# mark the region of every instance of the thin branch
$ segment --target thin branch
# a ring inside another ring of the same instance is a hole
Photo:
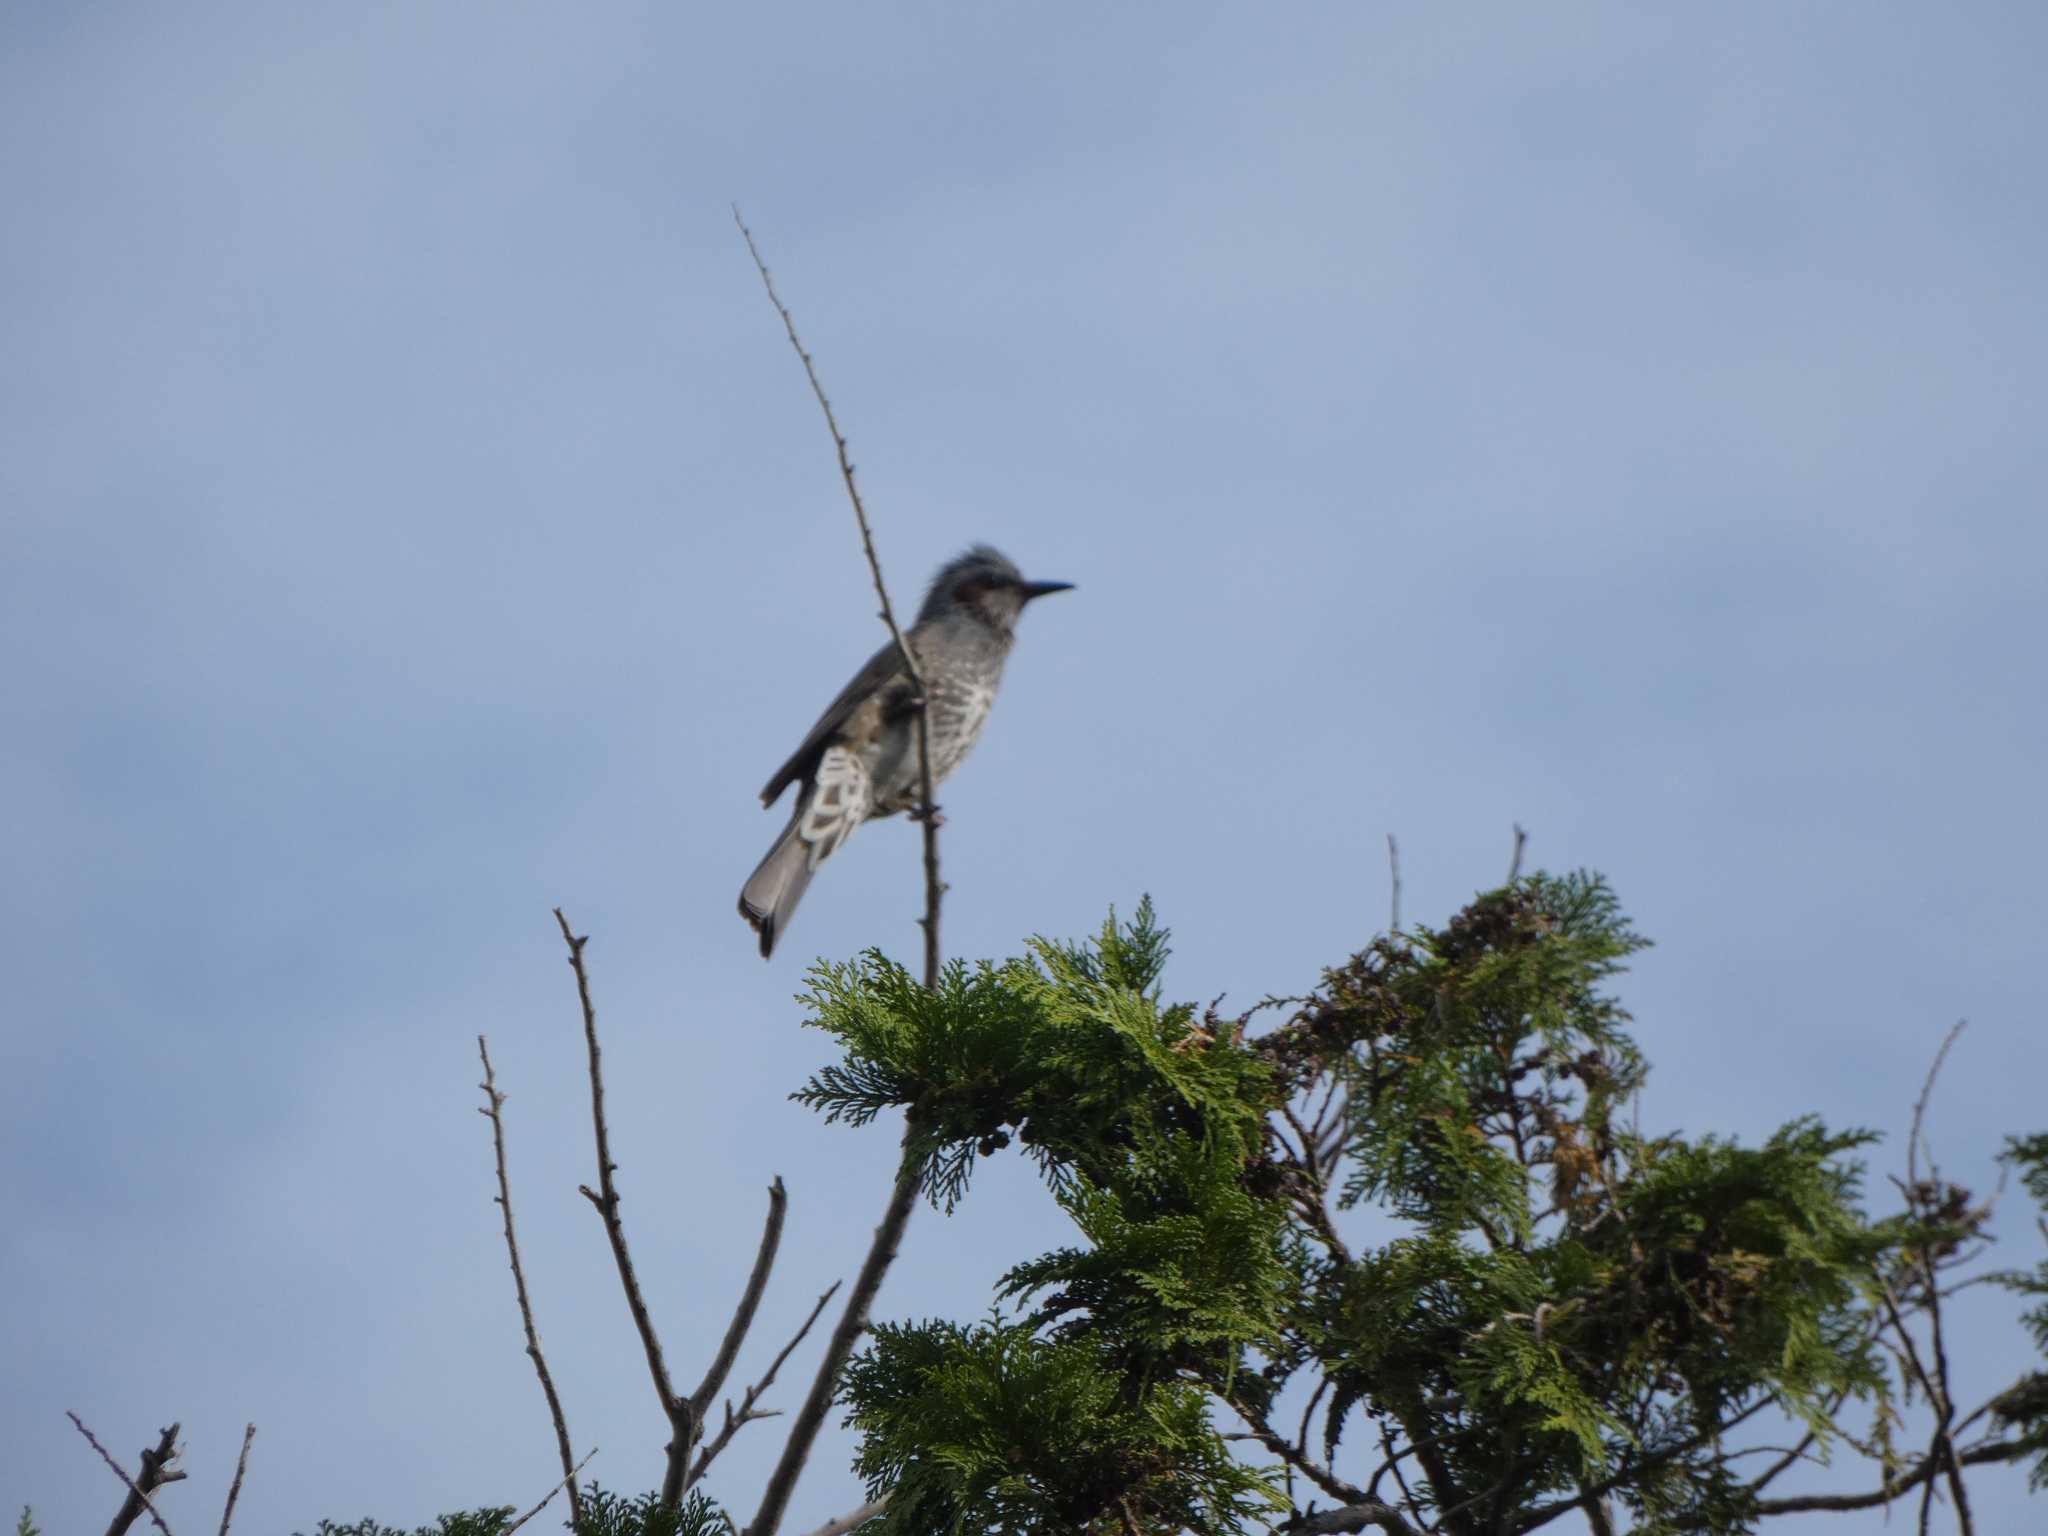
[[[1935,1365],[1932,1381],[1922,1372],[1936,1415],[1930,1455],[1941,1464],[1954,1499],[1961,1536],[1974,1536],[1974,1523],[1952,1433],[1955,1412],[1942,1312],[1942,1295],[1936,1261],[1931,1246],[1923,1243],[1916,1252],[1924,1283],[1923,1306],[1930,1324],[1930,1342]],[[1909,1175],[1916,1204],[1921,1196],[1916,1164],[1919,1147],[1926,1146],[1929,1180],[1940,1180],[1931,1145],[1925,1142],[1924,1121],[1935,1083],[1950,1051],[1967,1023],[1960,1018],[1947,1032],[1928,1071],[1914,1109],[1908,1152]],[[1920,1514],[1922,1531],[1928,1527],[1936,1483],[1930,1478],[1923,1489]],[[1904,1324],[1893,1317],[1903,1335]]]
[[[232,1516],[244,1481],[250,1448],[256,1431],[256,1427],[252,1422],[245,1425],[245,1433],[232,1482],[227,1497],[219,1529],[219,1536],[228,1536]]]
[[[177,1454],[176,1437],[181,1425],[174,1423],[162,1431],[156,1448],[142,1451],[142,1474],[139,1481],[130,1477],[74,1411],[67,1410],[67,1415],[78,1430],[129,1490],[129,1494],[108,1529],[107,1536],[119,1536],[128,1529],[139,1514],[146,1511],[165,1536],[172,1536],[170,1528],[149,1498],[149,1492],[165,1484],[183,1479],[187,1474],[173,1466]]]
[[[1366,1485],[1366,1491],[1369,1497],[1377,1498],[1378,1481],[1390,1471],[1396,1472],[1399,1484],[1398,1467],[1400,1460],[1413,1453],[1413,1445],[1397,1449],[1391,1431],[1382,1424],[1379,1428],[1380,1445],[1383,1452],[1383,1461],[1370,1477]],[[1401,1483],[1404,1496],[1412,1502],[1412,1496],[1408,1494],[1405,1483]],[[1305,1449],[1306,1437],[1304,1432],[1302,1443]]]
[[[488,1053],[486,1036],[478,1035],[478,1046],[485,1077],[480,1087],[486,1096],[486,1105],[478,1110],[491,1121],[499,1193],[495,1201],[501,1206],[504,1235],[526,1342],[525,1351],[534,1365],[553,1424],[560,1460],[565,1473],[573,1474],[574,1460],[564,1410],[541,1347],[516,1237],[514,1216],[510,1198],[506,1150],[501,1111],[506,1097],[496,1089],[494,1069]],[[580,1497],[572,1482],[570,1489],[571,1524],[579,1523],[583,1514]]]
[[[908,1133],[891,1197],[809,1392],[793,1421],[786,1445],[764,1491],[761,1504],[746,1536],[774,1536],[786,1511],[788,1500],[837,1391],[840,1372],[864,1330],[883,1276],[894,1259],[922,1184],[922,1163],[910,1154]]]
[[[637,1280],[619,1210],[620,1199],[614,1178],[617,1166],[611,1157],[605,1111],[600,1047],[584,955],[587,936],[576,936],[560,907],[553,911],[569,951],[569,962],[575,975],[586,1039],[599,1184],[597,1193],[585,1185],[578,1188],[600,1213],[619,1273],[629,1309],[643,1345],[651,1377],[672,1435],[666,1448],[667,1464],[658,1507],[670,1511],[679,1506],[686,1459],[698,1433],[688,1402],[674,1392],[665,1358]]]
[[[881,1514],[887,1508],[888,1500],[886,1495],[880,1499],[869,1501],[848,1514],[829,1521],[812,1531],[806,1536],[844,1536]]]
[[[1926,1112],[1937,1079],[1954,1044],[1967,1025],[1967,1019],[1959,1019],[1947,1032],[1930,1065],[1914,1107],[1908,1146],[1908,1180],[1916,1185],[1919,1181],[1918,1154],[1924,1144],[1923,1129]],[[1934,1165],[1931,1147],[1927,1147],[1930,1178],[1939,1178],[1938,1170]]]
[[[840,1287],[841,1282],[835,1281],[818,1299],[800,1327],[774,1358],[764,1375],[744,1392],[739,1413],[735,1415],[728,1400],[725,1409],[725,1420],[719,1434],[701,1451],[687,1482],[692,1485],[702,1478],[711,1463],[746,1423],[775,1415],[754,1410],[754,1405],[773,1383],[785,1361],[807,1335],[825,1306]]]
[[[1295,1443],[1298,1449],[1303,1455],[1307,1454],[1308,1435],[1314,1411],[1331,1385],[1332,1377],[1325,1375],[1319,1381],[1307,1400],[1302,1413]]]
[[[1760,1516],[1816,1511],[1850,1511],[1885,1504],[1945,1471],[1942,1457],[1931,1453],[1898,1477],[1888,1480],[1876,1490],[1853,1494],[1818,1494],[1755,1501],[1754,1510]],[[1956,1454],[1960,1467],[2012,1461],[2030,1453],[2031,1448],[2022,1441],[2003,1441],[1969,1448]]]
[[[1512,885],[1519,877],[1527,840],[1527,832],[1519,823],[1513,823],[1514,839],[1510,865],[1507,876],[1506,884]]]
[[[1405,1505],[1410,1508],[1416,1508],[1415,1496],[1401,1468],[1401,1457],[1392,1457],[1387,1465],[1400,1491]],[[1390,1451],[1392,1442],[1391,1430],[1382,1429],[1382,1449]],[[1373,1491],[1376,1492],[1377,1474],[1375,1474]]]
[[[573,1508],[577,1507],[575,1478],[598,1452],[594,1446],[582,1460],[570,1468],[563,1478],[533,1507],[506,1526],[500,1536],[508,1536],[540,1513],[552,1500],[555,1495],[566,1487],[570,1492]],[[572,1528],[581,1517],[572,1517]]]
[[[1354,1533],[1363,1531],[1369,1526],[1377,1526],[1388,1536],[1419,1536],[1417,1529],[1399,1508],[1379,1501],[1366,1501],[1329,1510],[1299,1515],[1275,1529],[1291,1536],[1333,1536],[1337,1533]]]
[[[1762,1491],[1793,1465],[1803,1460],[1815,1460],[1807,1454],[1818,1438],[1818,1431],[1808,1430],[1795,1445],[1784,1450],[1775,1461],[1747,1485],[1747,1490],[1753,1494]],[[1845,1389],[1832,1395],[1826,1410],[1826,1417],[1831,1421],[1846,1397]]]
[[[1390,880],[1390,913],[1388,931],[1390,937],[1400,933],[1402,883],[1398,847],[1394,834],[1390,833],[1386,835]]]
[[[801,362],[832,437],[840,470],[856,517],[869,570],[881,608],[880,615],[899,652],[916,692],[916,738],[920,775],[918,819],[922,827],[927,910],[921,924],[924,930],[925,986],[935,990],[940,972],[939,914],[944,887],[940,873],[937,839],[938,822],[929,738],[928,687],[917,660],[895,618],[845,439],[811,356],[802,343],[790,310],[782,301],[749,227],[735,204],[732,214],[771,302],[782,321],[789,340]]]
[[[1941,1311],[1941,1301],[1932,1258],[1923,1250],[1922,1257],[1928,1280],[1928,1296],[1925,1304],[1930,1322],[1931,1339],[1940,1394],[1935,1435],[1956,1509],[1961,1536],[1974,1536],[1974,1522],[1954,1443],[1952,1429],[1955,1412]],[[1927,1487],[1930,1500],[1934,1485],[1931,1479]]]
[[[1226,1402],[1250,1428],[1255,1439],[1270,1453],[1280,1456],[1286,1464],[1298,1470],[1327,1494],[1352,1506],[1370,1505],[1378,1502],[1368,1498],[1364,1491],[1350,1484],[1299,1450],[1271,1428],[1269,1424],[1246,1404],[1233,1398],[1225,1398]]]
[[[779,1249],[787,1207],[787,1195],[782,1180],[776,1175],[769,1188],[769,1209],[753,1269],[718,1351],[699,1386],[690,1396],[690,1407],[699,1426],[705,1421],[710,1405],[722,1387],[751,1326]]]
[[[1301,1192],[1298,1205],[1305,1222],[1314,1229],[1337,1260],[1348,1267],[1353,1261],[1352,1254],[1336,1229],[1327,1207],[1327,1184],[1309,1130],[1303,1126],[1290,1105],[1283,1102],[1279,1111],[1299,1140],[1302,1150],[1299,1156],[1275,1131],[1275,1138],[1299,1171],[1306,1188]]]
[[[798,356],[825,419],[861,536],[862,545],[884,622],[916,692],[915,734],[919,767],[919,820],[922,830],[925,886],[924,943],[924,985],[935,992],[941,973],[940,916],[943,893],[937,838],[939,820],[930,747],[929,690],[915,655],[895,617],[847,445],[817,371],[747,224],[735,205],[733,216],[765,289]],[[838,1388],[839,1374],[864,1329],[881,1281],[897,1252],[922,1182],[922,1164],[910,1157],[907,1129],[904,1150],[887,1206],[810,1391],[792,1422],[789,1437],[749,1530],[750,1536],[774,1536],[785,1514],[788,1500]]]
[[[1571,1511],[1581,1509],[1587,1497],[1603,1497],[1645,1474],[1681,1458],[1705,1445],[1712,1443],[1774,1402],[1771,1396],[1761,1396],[1756,1400],[1721,1423],[1682,1442],[1651,1454],[1630,1460],[1609,1476],[1582,1488],[1577,1494],[1533,1506],[1514,1519],[1513,1529],[1519,1533],[1532,1531]]]

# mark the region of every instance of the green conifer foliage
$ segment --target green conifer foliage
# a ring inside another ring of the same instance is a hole
[[[1645,1136],[1627,1118],[1647,1070],[1610,983],[1642,941],[1598,877],[1537,875],[1481,896],[1446,924],[1376,940],[1266,1029],[1161,1000],[1167,944],[1148,903],[1081,946],[1036,940],[1020,959],[950,968],[933,994],[879,953],[813,973],[809,1007],[847,1054],[797,1095],[832,1118],[859,1124],[901,1107],[933,1201],[946,1210],[966,1196],[974,1163],[1016,1142],[1035,1160],[1079,1240],[1009,1271],[990,1321],[885,1325],[850,1369],[844,1390],[871,1495],[891,1498],[875,1532],[1229,1532],[1277,1529],[1334,1504],[1394,1531],[1430,1525],[1454,1535],[1532,1530],[1570,1511],[1608,1522],[1617,1501],[1641,1531],[1746,1531],[1773,1512],[1770,1484],[1734,1457],[1740,1425],[1771,1410],[1825,1451],[1853,1415],[1886,1476],[1912,1469],[1889,1444],[1900,1384],[1877,1343],[1890,1306],[1913,1304],[1915,1265],[1977,1236],[1982,1214],[1926,1198],[1883,1220],[1863,1212],[1857,1153],[1874,1138],[1800,1119],[1753,1148],[1715,1137]],[[2008,1394],[2009,1423],[2048,1444],[2039,1373]],[[2028,1179],[2048,1184],[2047,1136],[2013,1146]],[[2048,1268],[2007,1282],[2048,1296]],[[2048,1302],[2029,1316],[2048,1346]],[[2016,1437],[1975,1458],[2012,1459]]]
[[[1991,1414],[1998,1423],[2016,1432],[2014,1439],[2035,1457],[2029,1483],[2035,1490],[2048,1490],[2048,1371],[2033,1371],[1993,1401]],[[2043,1238],[2048,1240],[2048,1133],[2008,1139],[2006,1159],[2019,1172],[2023,1186],[2042,1211],[2039,1223]],[[2048,1356],[2048,1257],[2030,1272],[2009,1272],[2001,1277],[2007,1286],[2036,1301],[2022,1316],[2038,1350]]]

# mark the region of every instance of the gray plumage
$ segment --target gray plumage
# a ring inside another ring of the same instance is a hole
[[[761,790],[762,803],[769,806],[793,783],[799,788],[791,820],[741,890],[739,911],[758,932],[763,958],[769,956],[819,865],[841,846],[862,821],[915,808],[920,789],[913,683],[893,639],[882,646],[822,714],[801,744]],[[939,570],[905,639],[927,684],[931,765],[935,786],[957,766],[978,738],[993,702],[1021,611],[1033,598],[1069,588],[1069,582],[1027,582],[1007,558],[984,544],[958,557]]]

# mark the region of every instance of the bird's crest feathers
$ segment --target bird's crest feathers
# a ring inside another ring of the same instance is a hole
[[[952,606],[955,593],[963,582],[978,577],[1003,585],[1018,585],[1023,579],[1019,568],[998,550],[986,544],[977,544],[941,567],[928,588],[919,612],[919,623],[941,614]]]

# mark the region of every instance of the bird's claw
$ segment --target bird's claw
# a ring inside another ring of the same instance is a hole
[[[913,805],[907,814],[910,820],[921,823],[928,821],[935,831],[946,824],[940,807],[934,805],[928,808],[921,805]]]

